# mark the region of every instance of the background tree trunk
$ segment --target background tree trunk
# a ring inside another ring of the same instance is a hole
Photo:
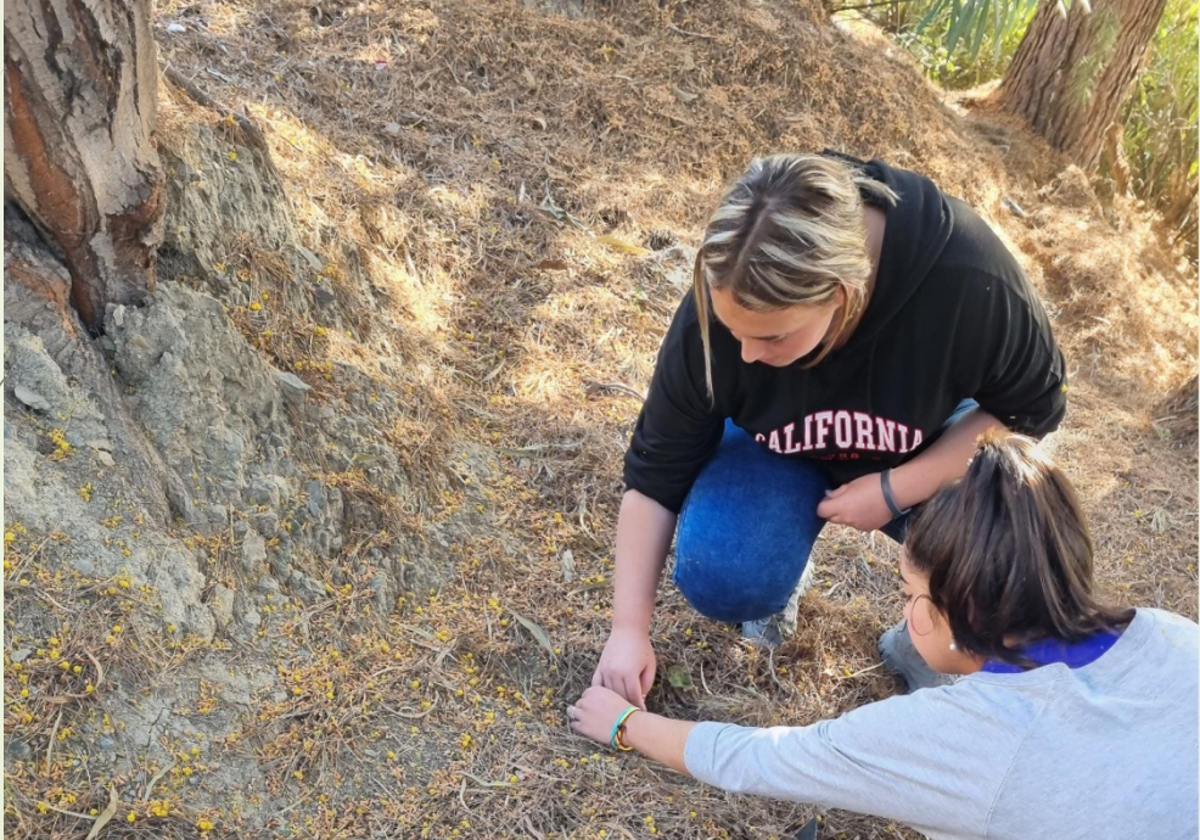
[[[151,0],[68,0],[52,3],[35,0],[12,0],[5,6],[4,131],[5,201],[15,201],[62,256],[71,278],[70,300],[90,329],[100,331],[106,303],[135,304],[154,288],[156,249],[161,240],[165,197],[164,175],[151,137],[155,123],[157,64],[150,19]]]
[[[1060,0],[1042,0],[996,95],[1002,108],[1026,118],[1037,132],[1087,170],[1094,169],[1102,149],[1106,130],[1117,115],[1122,102],[1142,66],[1147,49],[1165,8],[1166,0],[1096,0],[1090,11],[1084,0],[1074,0],[1068,12]]]

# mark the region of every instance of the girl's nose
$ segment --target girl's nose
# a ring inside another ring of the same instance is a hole
[[[743,340],[741,344],[743,361],[748,364],[758,361],[765,354],[766,346],[764,342],[749,340]]]

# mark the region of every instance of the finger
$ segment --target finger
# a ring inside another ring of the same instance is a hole
[[[598,666],[592,677],[591,686],[604,686],[604,679],[601,667]]]
[[[816,513],[821,518],[828,520],[837,512],[838,506],[832,503],[832,501],[827,499],[827,500],[821,502],[817,507]]]
[[[631,690],[627,697],[628,701],[640,709],[644,711],[645,707],[644,691],[641,684],[640,678],[636,676],[626,681],[626,685]]]
[[[636,681],[624,677],[621,682],[621,689],[619,692],[624,700],[631,703],[637,704],[637,696],[638,692],[637,688]]]
[[[654,668],[648,665],[641,673],[640,686],[642,693],[643,702],[640,707],[645,711],[644,699],[649,693],[653,685],[654,675]]]
[[[836,488],[827,490],[825,492],[826,498],[836,498],[843,494],[847,490],[849,486],[847,483]]]

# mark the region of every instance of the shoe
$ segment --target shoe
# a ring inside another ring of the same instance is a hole
[[[949,685],[956,681],[956,676],[937,672],[926,663],[913,644],[906,627],[906,621],[903,620],[883,634],[878,643],[878,649],[882,660],[886,667],[898,674],[905,682],[910,693],[920,689]]]
[[[778,648],[784,641],[795,633],[797,623],[798,605],[800,598],[811,588],[813,563],[808,562],[783,611],[769,616],[763,619],[742,623],[742,637],[752,643],[771,649]]]

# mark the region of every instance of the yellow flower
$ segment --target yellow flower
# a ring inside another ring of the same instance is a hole
[[[214,828],[214,824],[210,820],[201,818],[197,823],[197,828],[203,832],[210,831]]]
[[[126,821],[132,824],[137,821],[137,815],[136,811],[131,810],[126,817]]]
[[[231,162],[235,162],[238,158],[237,152],[233,150],[229,150],[228,157]]]
[[[259,302],[255,301],[249,305],[249,309],[256,312],[261,310],[263,308]]]

